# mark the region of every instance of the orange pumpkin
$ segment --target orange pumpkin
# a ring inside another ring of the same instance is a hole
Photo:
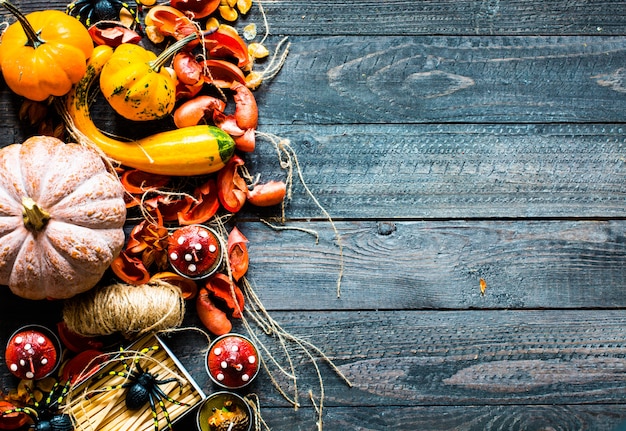
[[[93,150],[77,144],[67,144],[53,137],[36,136],[28,139],[22,144],[14,144],[0,149],[0,284],[9,286],[14,294],[27,299],[59,299],[71,297],[95,286],[123,246],[125,238],[123,228],[126,216],[123,188],[117,177],[110,173],[99,155]]]
[[[62,96],[69,92],[73,85],[81,79],[86,70],[86,62],[93,50],[93,42],[87,30],[77,19],[57,10],[36,11],[25,16],[13,5],[6,0],[0,3],[14,15],[18,21],[10,25],[3,34],[0,44],[0,66],[5,80],[10,89],[17,94],[34,101],[42,101],[51,96]]]

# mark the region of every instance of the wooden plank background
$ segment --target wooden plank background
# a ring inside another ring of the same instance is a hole
[[[250,281],[270,313],[285,329],[319,346],[354,383],[351,389],[321,362],[325,390],[324,425],[325,430],[612,430],[626,420],[626,124],[626,1],[564,0],[291,1],[269,0],[262,2],[270,27],[269,48],[288,35],[292,47],[280,75],[257,90],[261,131],[286,138],[297,155],[306,185],[331,216],[336,230],[296,177],[284,230],[275,230],[259,220],[276,216],[276,211],[245,210],[236,220],[250,242]],[[315,430],[316,415],[305,393],[320,390],[309,357],[297,356],[302,407],[296,411],[274,390],[265,374],[255,384],[265,418],[272,430]],[[52,323],[58,319],[59,304],[29,304],[1,290],[0,325],[2,340],[21,322]],[[16,114],[20,101],[3,87],[0,96],[0,145],[21,141],[28,132],[18,124]],[[171,337],[176,351],[198,381],[210,389],[201,361],[202,340],[184,334]],[[283,178],[272,143],[263,140],[245,161],[262,179]],[[61,2],[18,2],[23,11],[65,6]],[[100,113],[100,119],[110,130],[125,131],[128,124]],[[257,4],[240,25],[263,22]],[[271,338],[263,338],[277,357],[281,353]],[[2,391],[15,383],[3,372]],[[342,270],[341,298],[336,297],[336,281]],[[185,325],[198,325],[192,309]],[[192,419],[175,428],[193,429]],[[488,286],[481,294],[480,279]]]

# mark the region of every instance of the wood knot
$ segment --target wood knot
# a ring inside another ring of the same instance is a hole
[[[387,236],[392,234],[392,233],[396,231],[396,227],[395,223],[391,222],[379,222],[377,227],[377,231],[379,235]]]

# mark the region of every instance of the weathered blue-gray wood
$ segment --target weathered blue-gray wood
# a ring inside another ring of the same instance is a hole
[[[287,35],[292,45],[281,73],[255,91],[260,115],[259,131],[289,140],[307,186],[335,223],[336,230],[294,173],[293,196],[286,208],[286,224],[274,220],[280,210],[247,208],[233,220],[250,240],[250,282],[273,318],[287,330],[318,346],[355,385],[350,388],[319,360],[324,382],[324,430],[333,430],[611,430],[626,421],[626,313],[626,3],[622,1],[489,1],[451,0],[343,2],[278,0],[262,3],[270,25],[269,49]],[[251,390],[260,397],[262,414],[273,431],[314,430],[317,418],[306,391],[320,392],[311,360],[294,349],[302,407],[295,412],[273,387],[264,372]],[[21,323],[57,324],[62,303],[23,301],[0,289],[0,345]],[[192,374],[209,393],[212,389],[202,363],[206,339],[192,331],[173,335],[170,342]],[[19,142],[32,132],[17,120],[21,99],[9,93],[3,82],[0,88],[0,145]],[[263,180],[284,178],[271,143],[260,138],[255,153],[244,155],[249,170]],[[123,137],[173,126],[169,123],[138,126],[121,120],[97,103],[93,110],[98,126]],[[65,3],[15,2],[26,11],[65,7]],[[17,384],[6,369],[0,372],[0,391],[5,394]],[[260,35],[264,31],[258,4],[240,24],[257,23]],[[282,358],[277,340],[261,336],[269,351]],[[191,302],[184,326],[200,325]],[[195,429],[191,417],[174,429]],[[341,298],[337,298],[337,279],[341,273]],[[277,230],[258,220],[267,218]],[[236,321],[234,330],[245,331]]]

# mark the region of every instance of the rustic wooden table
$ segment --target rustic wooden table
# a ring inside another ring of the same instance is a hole
[[[279,75],[256,92],[260,115],[259,130],[289,139],[307,185],[334,222],[339,234],[296,177],[285,226],[294,229],[276,231],[259,220],[264,215],[248,209],[236,221],[251,242],[249,280],[274,319],[288,331],[318,346],[353,383],[350,389],[328,366],[318,360],[324,384],[323,424],[325,430],[611,430],[626,420],[626,138],[626,1],[617,0],[489,1],[449,0],[342,2],[323,0],[262,2],[272,31],[266,43],[271,48],[287,35],[292,47]],[[295,410],[261,374],[251,390],[259,396],[263,416],[272,430],[313,430],[318,418],[307,394],[311,389],[319,402],[318,380],[310,358],[297,354],[301,409]],[[59,303],[33,303],[15,298],[4,289],[0,292],[0,342],[23,323],[54,324],[59,318]],[[171,341],[180,358],[207,392],[212,392],[199,351],[204,343],[193,334],[176,334]],[[21,100],[3,86],[0,93],[1,145],[22,141],[27,133],[16,120]],[[266,178],[283,178],[272,145],[263,141],[246,160],[252,171]],[[16,3],[27,12],[66,4],[38,0]],[[1,390],[6,392],[16,383],[6,370],[1,371]],[[242,22],[263,24],[258,6]],[[188,311],[186,326],[198,324],[193,310]],[[190,418],[174,428],[194,430]],[[267,345],[278,356],[277,344],[268,336]],[[342,274],[341,297],[336,294],[338,275]]]

